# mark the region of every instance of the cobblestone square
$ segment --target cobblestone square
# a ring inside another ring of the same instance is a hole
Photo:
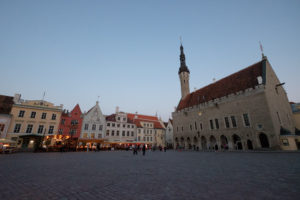
[[[8,155],[0,155],[0,176],[1,180],[0,193],[0,199],[120,199],[160,199],[164,200],[173,199],[299,199],[300,193],[300,153],[266,152],[178,152],[174,151],[160,152],[147,152],[145,157],[140,153],[135,157],[131,151],[115,151],[105,152],[39,153],[19,153]]]

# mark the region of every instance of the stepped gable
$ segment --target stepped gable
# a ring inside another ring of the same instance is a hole
[[[10,114],[12,107],[14,103],[13,98],[14,100],[14,97],[2,95],[0,95],[0,114]]]
[[[255,88],[258,83],[257,76],[263,76],[263,61],[259,62],[254,64],[242,70],[228,76],[216,82],[206,86],[196,91],[189,94],[183,99],[182,98],[177,107],[177,111],[190,107],[219,98],[250,88]]]

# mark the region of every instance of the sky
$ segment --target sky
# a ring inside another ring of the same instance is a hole
[[[180,100],[181,94],[178,73],[181,35],[186,57],[186,62],[190,72],[190,85],[191,91],[198,89],[240,70],[261,60],[259,41],[262,43],[264,51],[281,82],[285,82],[285,87],[290,101],[300,102],[299,82],[300,66],[300,1],[296,0],[219,0],[204,1],[154,0],[149,1],[131,0],[88,1],[70,0],[32,1],[0,0],[0,94],[12,96],[16,93],[20,93],[23,99],[30,100],[42,99],[45,91],[45,99],[57,105],[63,104],[65,109],[71,110],[78,102],[83,112],[89,110],[98,100],[102,112],[107,115],[114,113],[117,105],[124,112],[161,116],[163,120],[167,120]]]

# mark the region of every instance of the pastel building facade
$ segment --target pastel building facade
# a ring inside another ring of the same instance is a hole
[[[10,126],[6,137],[16,141],[25,148],[33,148],[34,142],[31,138],[36,137],[49,136],[56,135],[58,132],[62,110],[63,105],[57,106],[52,103],[42,100],[22,100],[20,95],[16,95],[14,99],[14,103],[11,110],[11,114],[12,116]]]
[[[92,107],[88,112],[83,114],[83,118],[81,131],[80,138],[85,139],[103,139],[105,135],[106,127],[106,121],[104,116],[99,106],[99,102],[97,101],[95,106]]]
[[[62,112],[61,119],[59,127],[58,134],[65,136],[63,137],[79,138],[81,133],[83,117],[81,110],[79,105],[77,104],[73,109],[71,112],[65,110]]]
[[[127,145],[135,143],[137,138],[136,129],[136,124],[128,117],[126,113],[122,112],[119,112],[119,109],[117,108],[115,113],[106,117],[106,128],[105,141],[112,145],[116,144],[117,145]]]

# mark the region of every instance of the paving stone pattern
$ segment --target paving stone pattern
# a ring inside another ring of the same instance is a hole
[[[131,151],[114,151],[110,152],[85,152],[51,153],[19,153],[8,155],[0,155],[0,200],[13,199],[31,200],[40,199],[59,199],[63,200],[88,199],[129,200],[138,199],[145,200],[149,199],[162,200],[176,199],[180,200],[203,199],[231,199],[235,200],[242,199],[300,199],[300,153],[266,152],[180,152],[173,151],[161,152],[147,152],[145,157],[140,154],[135,157]]]

